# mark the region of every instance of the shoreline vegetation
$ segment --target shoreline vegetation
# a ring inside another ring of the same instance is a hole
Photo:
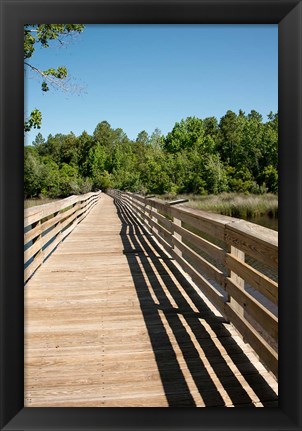
[[[278,196],[274,194],[268,193],[261,195],[237,193],[222,193],[218,195],[213,195],[201,196],[181,194],[179,195],[174,195],[156,196],[166,200],[183,199],[187,199],[190,201],[183,204],[192,208],[217,213],[228,216],[242,218],[247,220],[252,218],[266,215],[272,218],[278,218]]]
[[[201,196],[181,194],[177,195],[171,194],[167,194],[163,196],[157,196],[157,197],[165,200],[188,199],[189,201],[183,204],[191,208],[220,214],[232,217],[243,219],[278,231],[278,197],[276,194],[268,193],[260,195],[228,192],[225,192],[218,195],[213,195]]]
[[[98,190],[117,189],[146,195],[151,194],[162,196],[190,196],[191,206],[244,218],[257,217],[266,214],[277,217],[277,204],[278,186],[278,113],[269,113],[265,122],[259,113],[254,110],[247,114],[241,110],[237,113],[229,110],[220,120],[214,117],[203,118],[188,117],[175,124],[171,131],[164,136],[158,128],[150,135],[143,129],[135,139],[130,139],[121,128],[114,129],[106,120],[97,125],[92,135],[85,131],[77,137],[74,133],[50,135],[45,139],[39,132],[32,146],[25,146],[24,175],[24,199],[41,198],[52,198],[61,199],[68,196],[82,194]]]

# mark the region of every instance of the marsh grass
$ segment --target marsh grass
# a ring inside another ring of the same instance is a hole
[[[274,218],[278,218],[278,196],[273,194],[256,195],[252,194],[230,193],[224,193],[217,195],[200,196],[194,195],[179,195],[175,196],[169,195],[162,196],[165,200],[180,199],[184,198],[190,201],[184,204],[190,207],[203,210],[217,213],[229,216],[245,219],[250,219],[262,216],[268,216]]]

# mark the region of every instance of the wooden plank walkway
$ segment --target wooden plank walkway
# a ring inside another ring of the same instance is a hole
[[[160,407],[227,406],[277,406],[277,383],[258,361],[251,348],[242,341],[233,327],[218,317],[203,299],[198,290],[163,251],[149,234],[140,227],[130,213],[119,205],[115,206],[111,197],[103,195],[98,204],[47,260],[25,287],[25,407],[50,406]]]

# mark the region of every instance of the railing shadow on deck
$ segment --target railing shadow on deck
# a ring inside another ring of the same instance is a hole
[[[258,398],[264,406],[276,406],[277,395],[244,353],[225,327],[223,318],[218,318],[210,309],[183,275],[147,231],[133,216],[127,207],[117,199],[113,199],[122,225],[120,234],[124,247],[124,252],[127,258],[160,375],[169,407],[196,407],[196,400],[201,398],[205,406],[220,406],[231,405],[245,407],[254,407],[252,401]],[[175,340],[178,346],[178,359],[174,350]],[[194,305],[195,312],[185,296],[187,295]],[[172,306],[170,300],[172,296],[176,306]],[[187,376],[191,375],[189,384]],[[153,294],[148,286],[152,286]],[[154,294],[158,300],[154,302]],[[183,360],[178,360],[181,355]]]

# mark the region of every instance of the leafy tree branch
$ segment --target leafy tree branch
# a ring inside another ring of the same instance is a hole
[[[64,66],[60,66],[56,69],[52,68],[45,70],[40,69],[28,61],[34,54],[37,44],[44,48],[50,48],[50,41],[57,41],[61,44],[63,44],[67,37],[73,37],[74,35],[83,31],[85,25],[79,24],[26,24],[24,27],[24,65],[42,78],[41,90],[45,92],[49,91],[49,86],[64,91],[70,91],[71,87],[67,85],[68,69]],[[33,128],[40,128],[42,121],[42,114],[38,109],[34,109],[31,113],[28,119],[24,123],[24,128],[25,132],[29,131]]]

